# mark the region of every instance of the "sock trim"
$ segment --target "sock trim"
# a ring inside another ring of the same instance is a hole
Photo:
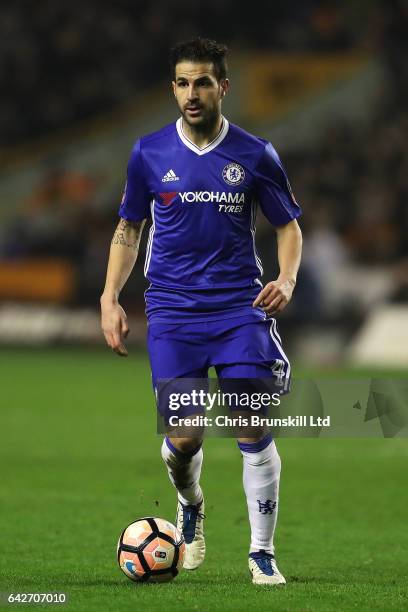
[[[183,452],[176,448],[171,442],[167,436],[166,435],[165,440],[166,444],[169,450],[176,456],[185,458],[194,456],[201,449],[202,445],[202,443],[201,443],[195,448],[191,451],[185,452]]]
[[[251,453],[257,453],[265,449],[272,441],[272,434],[268,433],[265,437],[260,440],[256,442],[250,443],[237,442],[238,446],[241,451]]]

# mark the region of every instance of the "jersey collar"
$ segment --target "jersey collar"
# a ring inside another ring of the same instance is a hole
[[[228,132],[229,128],[229,123],[227,119],[223,116],[222,117],[223,123],[220,131],[217,137],[207,145],[201,149],[190,140],[184,133],[182,127],[182,117],[179,118],[176,123],[177,130],[179,137],[186,147],[187,147],[198,155],[203,155],[210,152],[218,146],[224,139]]]

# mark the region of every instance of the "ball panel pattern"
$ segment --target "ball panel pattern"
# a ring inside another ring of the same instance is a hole
[[[130,524],[121,534],[118,544],[118,563],[125,575],[132,580],[138,582],[165,582],[174,578],[182,567],[185,551],[185,546],[183,536],[174,525],[164,519],[149,517],[145,517]]]

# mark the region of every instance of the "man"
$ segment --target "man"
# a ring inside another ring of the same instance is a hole
[[[181,115],[177,122],[138,140],[133,149],[128,167],[127,182],[119,213],[121,217],[112,241],[105,288],[101,298],[102,326],[107,343],[118,355],[127,356],[124,340],[129,331],[125,314],[117,299],[135,263],[142,229],[147,217],[152,219],[146,255],[145,274],[151,284],[146,293],[148,325],[148,346],[154,389],[160,379],[206,378],[209,367],[214,366],[219,378],[270,378],[274,376],[286,389],[291,371],[272,315],[281,312],[291,300],[301,257],[301,234],[296,218],[301,214],[278,156],[271,144],[229,123],[221,113],[222,100],[229,90],[226,65],[226,47],[210,40],[199,38],[173,47],[171,58],[174,73],[173,90]],[[238,442],[243,458],[243,482],[247,500],[251,533],[249,564],[253,583],[274,585],[286,583],[275,562],[273,538],[277,515],[280,468],[280,459],[272,437],[260,429],[256,438],[239,438]],[[185,569],[195,569],[204,561],[205,547],[203,530],[204,500],[199,481],[203,457],[202,438],[165,437],[162,447],[162,456],[178,494],[177,525],[184,534],[186,545]],[[262,266],[254,243],[256,206],[258,202],[266,218],[276,227],[280,271],[279,278],[261,287]]]

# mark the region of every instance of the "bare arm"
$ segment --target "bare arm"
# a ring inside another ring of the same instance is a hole
[[[121,218],[113,236],[110,251],[105,286],[103,293],[100,300],[101,306],[101,325],[107,343],[118,355],[127,356],[127,351],[124,345],[124,340],[129,332],[126,315],[119,303],[119,295],[129,276],[136,261],[142,232],[145,221],[133,222]]]
[[[276,228],[278,247],[278,257],[280,269],[280,273],[278,279],[267,284],[258,295],[253,304],[253,306],[261,305],[264,311],[270,314],[280,312],[286,307],[290,300],[295,286],[298,270],[300,265],[302,245],[302,237],[301,230],[295,218],[294,220],[285,225]]]

